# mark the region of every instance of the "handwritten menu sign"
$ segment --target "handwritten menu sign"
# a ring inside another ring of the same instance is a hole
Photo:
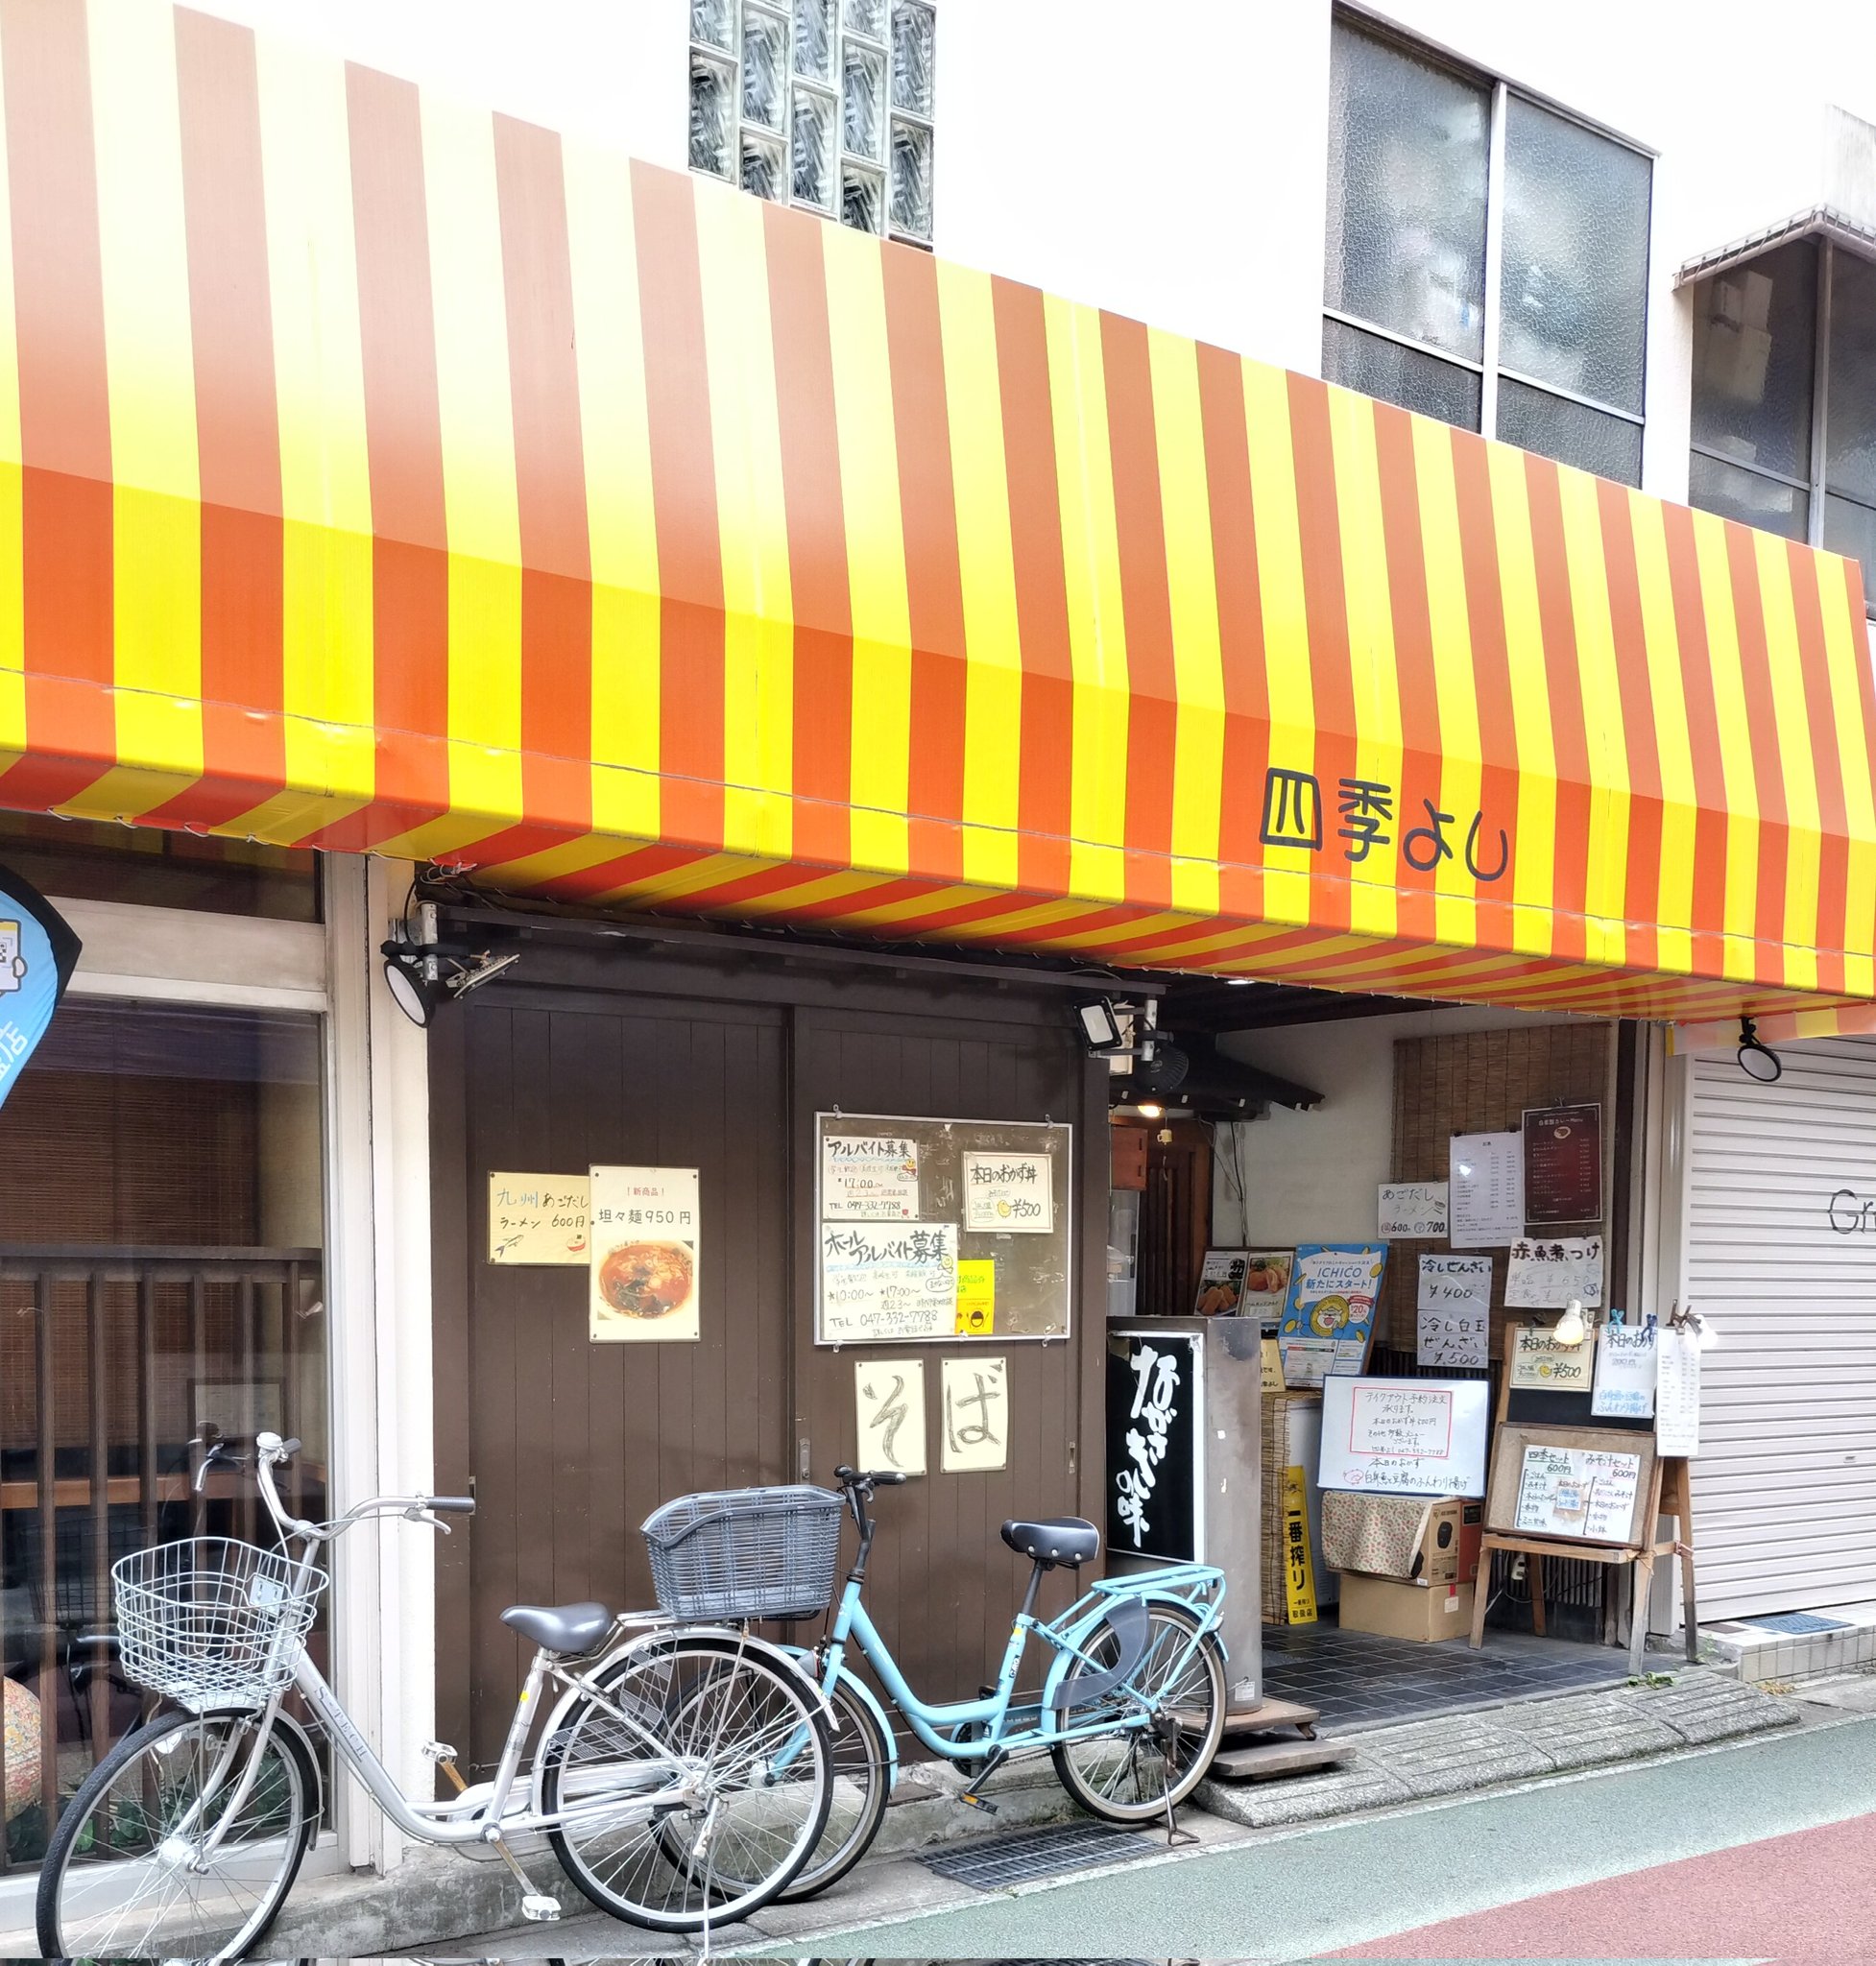
[[[590,1213],[589,1338],[592,1342],[695,1341],[700,1338],[700,1228],[699,1169],[637,1166],[594,1166],[589,1169]]]
[[[821,1213],[825,1221],[878,1221],[914,1220],[920,1215],[918,1144],[902,1135],[842,1135],[826,1136],[823,1140]]]
[[[1046,1234],[1053,1230],[1053,1169],[1050,1155],[966,1153],[962,1157],[965,1204],[965,1229],[971,1233]]]
[[[1518,1240],[1510,1246],[1505,1296],[1507,1308],[1564,1308],[1573,1297],[1586,1307],[1601,1305],[1604,1285],[1603,1237],[1597,1235],[1585,1237],[1530,1238]]]
[[[1449,1225],[1449,1184],[1445,1182],[1381,1184],[1379,1190],[1379,1235],[1385,1239],[1435,1239],[1447,1236]]]
[[[1385,1245],[1306,1245],[1299,1246],[1278,1336],[1286,1381],[1291,1387],[1321,1385],[1331,1374],[1359,1375],[1366,1361],[1387,1251]]]
[[[1559,1345],[1549,1328],[1520,1327],[1516,1329],[1509,1367],[1512,1388],[1580,1392],[1591,1391],[1596,1346],[1593,1334],[1575,1347]]]
[[[1417,1360],[1422,1366],[1482,1368],[1488,1364],[1493,1259],[1491,1256],[1422,1255],[1419,1259]]]
[[[834,1221],[821,1225],[822,1340],[830,1343],[950,1336],[955,1331],[957,1229],[954,1223],[851,1224]]]
[[[1527,1442],[1521,1464],[1514,1524],[1518,1532],[1569,1537],[1596,1543],[1625,1545],[1631,1541],[1641,1467],[1640,1454]]]
[[[1455,1250],[1507,1245],[1524,1234],[1523,1164],[1519,1136],[1510,1132],[1453,1136],[1450,1142],[1450,1243]]]
[[[1601,1107],[1594,1103],[1525,1111],[1522,1117],[1526,1225],[1533,1226],[1599,1221],[1602,1213]]]
[[[1700,1351],[1693,1332],[1669,1328],[1661,1332],[1658,1344],[1655,1441],[1660,1454],[1681,1457],[1697,1456],[1700,1392]]]
[[[1484,1495],[1489,1388],[1484,1380],[1448,1381],[1354,1378],[1325,1379],[1319,1480],[1322,1488],[1436,1497]]]
[[[1107,1539],[1110,1550],[1179,1562],[1199,1558],[1199,1342],[1195,1335],[1132,1333],[1109,1337],[1106,1395],[1108,1453]]]
[[[589,1261],[589,1180],[588,1176],[496,1171],[489,1175],[489,1261],[506,1265],[587,1265]]]
[[[1596,1417],[1645,1419],[1653,1415],[1656,1396],[1658,1327],[1652,1320],[1640,1326],[1609,1324],[1599,1332],[1591,1412]]]

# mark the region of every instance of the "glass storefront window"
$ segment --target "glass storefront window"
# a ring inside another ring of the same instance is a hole
[[[0,813],[0,860],[47,895],[306,923],[320,920],[318,855],[311,851],[284,849],[175,830],[59,818],[48,814]]]
[[[0,1189],[0,1659],[7,1711],[0,1873],[38,1861],[59,1809],[96,1760],[141,1716],[147,1698],[121,1671],[111,1619],[108,1566],[130,1549],[199,1534],[268,1540],[250,1475],[217,1470],[199,1498],[190,1482],[206,1444],[271,1427],[304,1441],[289,1489],[298,1513],[324,1515],[328,1456],[320,1025],[312,1016],[68,1000],[0,1114],[8,1180]]]

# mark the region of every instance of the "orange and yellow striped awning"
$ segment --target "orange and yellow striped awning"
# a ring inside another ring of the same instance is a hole
[[[0,1],[0,804],[433,858],[507,889],[1418,995],[1690,1019],[1876,996],[1875,718],[1860,580],[1853,565],[1118,317],[847,231],[149,0]]]

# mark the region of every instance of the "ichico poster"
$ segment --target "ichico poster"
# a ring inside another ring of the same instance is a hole
[[[1329,1375],[1359,1374],[1366,1361],[1387,1254],[1385,1244],[1310,1245],[1299,1246],[1278,1336],[1286,1380],[1290,1387],[1319,1386]]]
[[[594,1342],[693,1341],[700,1338],[699,1172],[694,1168],[593,1166],[589,1175],[591,1261],[589,1302],[589,1338]]]
[[[83,947],[78,938],[61,917],[30,883],[0,867],[0,1103],[4,1101],[45,1033],[70,981]]]

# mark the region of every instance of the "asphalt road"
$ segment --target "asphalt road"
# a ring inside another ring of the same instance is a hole
[[[789,1952],[895,1958],[1048,1957],[1089,1954],[1287,1961],[1325,1955],[1403,1959],[1638,1958],[1876,1961],[1876,1717],[1858,1718],[1662,1762],[1390,1815],[1344,1821],[1139,1869],[1082,1879],[855,1931],[792,1938]]]

